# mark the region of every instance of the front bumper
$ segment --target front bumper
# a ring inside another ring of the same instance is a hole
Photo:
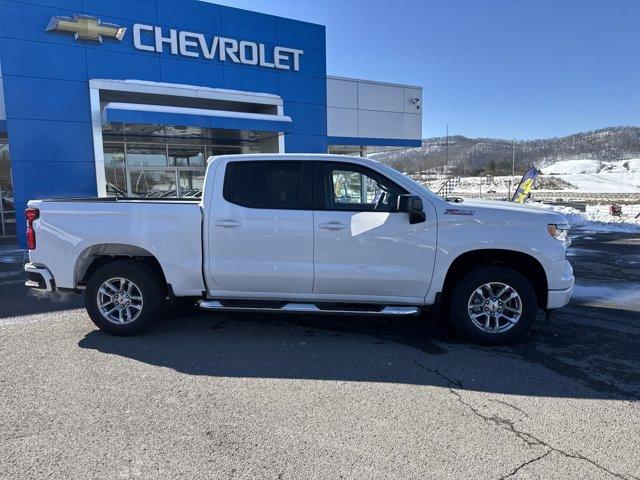
[[[569,261],[565,261],[564,271],[560,283],[569,287],[558,290],[549,290],[547,300],[547,309],[557,309],[563,307],[569,303],[573,292],[575,279],[573,273],[573,269]]]
[[[42,291],[51,292],[56,291],[55,282],[51,273],[46,267],[36,265],[32,263],[27,263],[24,267],[25,272],[29,273],[29,280],[25,281],[25,286]]]

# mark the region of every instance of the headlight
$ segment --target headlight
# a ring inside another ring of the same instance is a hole
[[[548,224],[547,229],[550,235],[556,239],[562,241],[568,241],[568,234],[570,227],[568,224]]]

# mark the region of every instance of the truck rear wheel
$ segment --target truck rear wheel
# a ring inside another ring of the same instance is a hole
[[[531,284],[519,273],[511,269],[496,267],[484,267],[473,271],[462,278],[455,287],[452,293],[450,307],[451,315],[454,325],[461,334],[474,342],[486,344],[504,344],[513,341],[528,331],[537,314],[537,301],[536,294]]]
[[[159,276],[153,269],[142,263],[131,260],[117,260],[103,266],[96,270],[89,280],[85,293],[85,303],[87,311],[93,323],[102,330],[115,335],[131,335],[147,330],[162,313],[166,298]]]

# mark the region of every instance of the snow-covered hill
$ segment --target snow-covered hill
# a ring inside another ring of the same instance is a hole
[[[597,192],[640,193],[640,158],[609,162],[587,159],[566,160],[557,162],[541,169],[543,176],[556,176],[568,185],[564,190],[572,190],[588,192]]]
[[[513,140],[480,138],[469,138],[462,136],[452,136],[447,139],[443,138],[432,138],[423,140],[422,147],[385,152],[373,155],[375,159],[389,164],[399,170],[410,173],[425,172],[432,174],[467,176],[508,175],[511,171],[514,145]],[[522,173],[531,166],[544,168],[561,161],[592,160],[596,162],[596,169],[599,162],[610,162],[615,164],[626,159],[640,159],[640,127],[610,127],[599,130],[578,133],[564,137],[522,141],[515,141],[515,162],[516,172]]]

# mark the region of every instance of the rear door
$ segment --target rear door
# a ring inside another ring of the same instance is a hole
[[[322,192],[317,195],[315,217],[315,272],[314,293],[319,294],[421,298],[425,296],[429,287],[435,259],[436,233],[436,220],[426,201],[427,222],[411,225],[407,214],[394,211],[397,205],[398,196],[409,192],[381,173],[359,164],[336,162],[319,162],[316,172],[316,189]]]
[[[292,160],[226,160],[216,170],[208,224],[208,272],[210,277],[209,290],[246,293],[259,292],[282,293],[311,293],[313,288],[313,240],[312,181],[312,163]]]

